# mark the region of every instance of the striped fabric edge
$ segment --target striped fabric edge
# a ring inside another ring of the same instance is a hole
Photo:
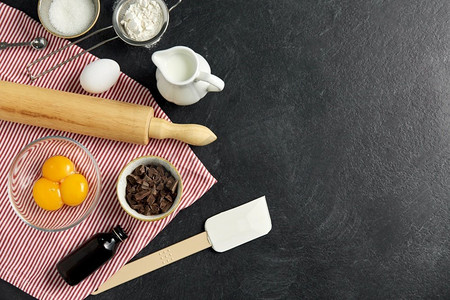
[[[152,140],[148,146],[140,146],[14,123],[0,121],[0,153],[2,159],[0,163],[0,184],[4,187],[8,186],[6,173],[13,158],[26,144],[40,137],[51,135],[65,136],[76,140],[90,150],[97,161],[104,179],[100,203],[89,218],[74,228],[63,232],[51,233],[38,231],[24,224],[15,214],[10,206],[6,189],[0,190],[0,212],[2,219],[0,223],[2,235],[0,257],[0,277],[35,297],[41,299],[83,299],[133,257],[176,217],[179,211],[191,205],[217,182],[187,145],[174,140]],[[172,215],[165,219],[151,223],[144,223],[131,218],[118,207],[117,201],[112,201],[115,197],[115,175],[127,162],[136,157],[149,154],[161,156],[172,162],[182,175],[185,190],[181,204]],[[8,42],[31,39],[38,35],[46,37],[49,41],[49,47],[41,52],[33,51],[24,47],[9,51],[0,52],[0,79],[29,85],[29,79],[20,67],[68,42],[50,35],[40,24],[19,11],[0,2],[0,19],[2,26],[0,40]],[[116,256],[92,275],[75,287],[68,286],[60,277],[54,269],[56,262],[78,245],[95,233],[107,231],[113,226],[118,224],[122,225],[130,236],[119,248]],[[95,56],[87,53],[63,67],[35,81],[32,85],[60,90],[86,94],[77,82],[83,66],[95,60]],[[147,89],[121,72],[117,85],[99,97],[145,105],[151,105],[155,110],[155,116],[169,120]],[[36,71],[42,70],[56,62],[82,51],[80,47],[72,46],[65,51],[38,67]],[[21,241],[26,237],[27,243]]]

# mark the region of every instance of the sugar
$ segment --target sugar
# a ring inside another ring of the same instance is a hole
[[[57,31],[64,35],[75,35],[80,33],[87,29],[92,23],[95,17],[95,7],[92,0],[53,0],[49,9],[49,21]]]

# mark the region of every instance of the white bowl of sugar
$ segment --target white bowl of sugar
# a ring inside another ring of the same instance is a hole
[[[100,12],[100,0],[39,0],[38,7],[38,16],[45,29],[54,35],[64,38],[74,38],[82,35],[89,31],[93,27],[97,20]]]

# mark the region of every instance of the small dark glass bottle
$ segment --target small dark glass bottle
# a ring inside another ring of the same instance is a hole
[[[110,233],[98,233],[58,262],[56,268],[60,274],[68,284],[74,286],[80,282],[91,274],[110,259],[112,258],[116,250],[118,244],[128,237],[120,226],[116,226]]]

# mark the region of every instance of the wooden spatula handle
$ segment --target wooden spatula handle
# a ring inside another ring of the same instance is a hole
[[[140,144],[148,144],[150,136],[156,138],[175,138],[196,145],[205,145],[215,140],[216,136],[207,128],[203,126],[190,124],[186,125],[175,124],[153,117],[153,109],[148,106],[139,105],[118,101],[36,87],[8,82],[0,81],[0,119],[20,123],[88,135],[115,140]],[[149,123],[153,118],[152,127]],[[156,132],[152,132],[153,128]]]
[[[193,254],[210,247],[211,245],[207,237],[207,233],[204,232],[199,234],[156,252],[140,259],[134,261],[124,266],[116,273],[105,282],[95,291],[91,294],[94,295],[99,294],[114,287],[138,277],[179,260]]]

